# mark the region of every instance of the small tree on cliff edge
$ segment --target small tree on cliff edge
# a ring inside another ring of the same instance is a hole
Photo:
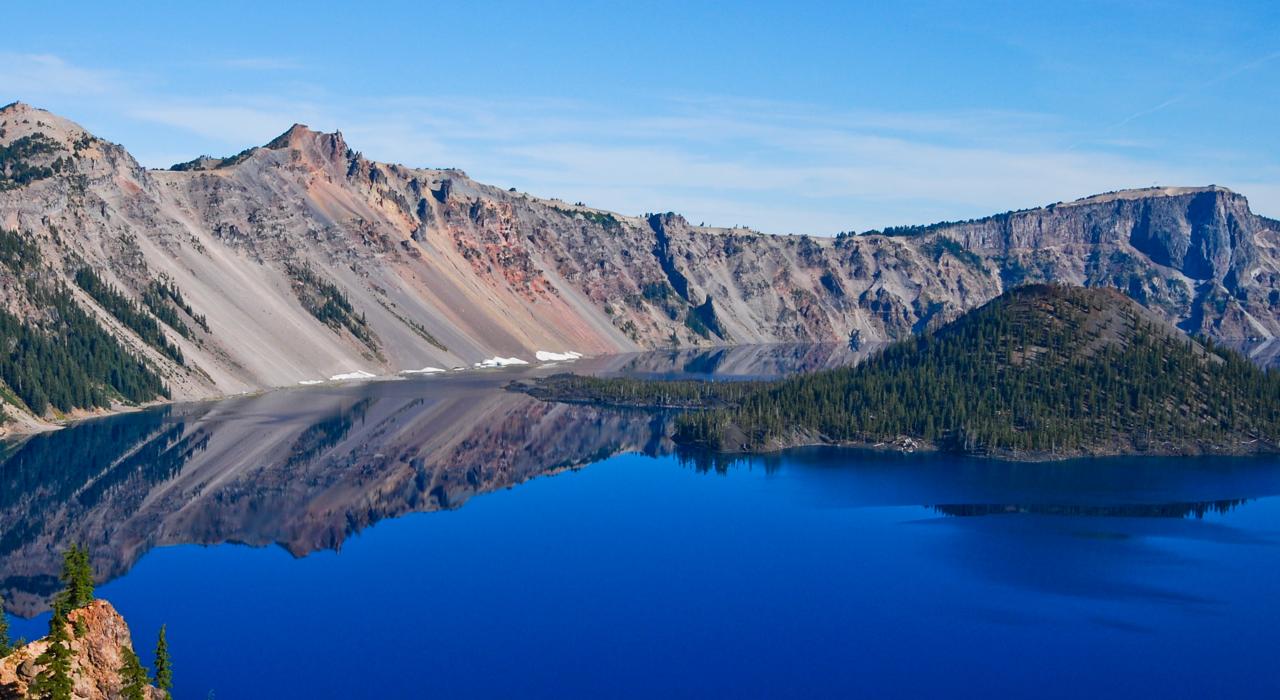
[[[71,656],[70,641],[67,629],[69,624],[65,612],[59,608],[55,608],[50,623],[50,632],[47,638],[48,647],[36,660],[36,665],[42,668],[28,689],[29,697],[35,700],[72,700],[73,683],[71,676]]]
[[[125,647],[122,651],[123,662],[119,671],[121,682],[120,697],[126,700],[146,700],[146,689],[148,685],[148,677],[146,669],[142,666],[136,653],[130,648]]]
[[[73,544],[64,554],[63,568],[60,578],[64,585],[64,589],[55,600],[54,607],[60,608],[64,616],[71,611],[85,606],[92,602],[95,598],[92,569],[90,564],[88,549]]]
[[[168,649],[166,633],[166,625],[161,626],[155,652],[155,685],[163,691],[166,697],[170,697],[173,682],[171,662]]]
[[[0,658],[6,657],[14,650],[9,636],[8,623],[4,611],[4,604],[3,597],[0,595]]]

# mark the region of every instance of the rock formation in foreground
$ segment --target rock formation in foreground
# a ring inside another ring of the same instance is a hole
[[[125,621],[109,603],[103,600],[96,600],[85,607],[74,610],[68,614],[68,632],[72,654],[71,675],[74,683],[73,696],[77,700],[109,700],[120,697],[122,683],[119,671],[123,663],[125,651],[133,648],[129,629]],[[0,699],[17,699],[27,697],[28,687],[42,668],[35,662],[48,646],[47,640],[37,640],[15,650],[9,655],[0,660]],[[165,694],[156,687],[147,687],[146,696],[153,700],[163,700]]]
[[[484,185],[457,171],[412,168],[367,160],[337,133],[318,133],[298,124],[270,142],[228,158],[201,158],[163,170],[144,169],[120,146],[98,139],[67,119],[16,102],[0,110],[0,229],[11,232],[0,247],[0,329],[11,342],[31,326],[33,338],[79,333],[92,321],[153,372],[151,377],[108,348],[93,362],[66,361],[98,370],[44,407],[45,382],[20,359],[0,368],[19,395],[9,412],[55,417],[139,397],[191,399],[329,379],[425,368],[470,367],[492,357],[533,360],[537,351],[606,353],[667,346],[898,339],[948,320],[1018,284],[1041,281],[1118,287],[1181,329],[1221,339],[1271,338],[1280,333],[1280,223],[1252,213],[1244,196],[1216,187],[1132,190],[967,222],[905,227],[832,239],[694,226],[675,213],[628,216]],[[80,386],[115,382],[102,397]]]

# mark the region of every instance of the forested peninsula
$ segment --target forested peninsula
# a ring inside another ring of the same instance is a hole
[[[557,375],[522,389],[542,399],[643,407],[683,409],[674,421],[673,438],[679,444],[721,452],[760,452],[812,444],[840,444],[937,450],[1018,460],[1039,460],[1122,454],[1185,455],[1275,452],[1280,441],[1280,372],[1260,369],[1236,351],[1185,335],[1115,289],[1030,285],[1012,290],[936,329],[894,344],[859,365],[764,382],[666,381]]]

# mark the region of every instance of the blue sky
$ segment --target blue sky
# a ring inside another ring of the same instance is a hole
[[[224,155],[267,141],[296,121],[324,130],[341,129],[353,147],[376,159],[430,167],[461,167],[477,180],[630,213],[674,210],[707,224],[752,226],[770,232],[822,233],[975,216],[1125,187],[1214,183],[1242,191],[1262,214],[1280,213],[1280,2],[867,3],[532,2],[526,3],[257,3],[20,3],[5,8],[6,40],[0,48],[0,104],[18,99],[53,110],[126,147],[147,166],[164,166],[205,153]]]

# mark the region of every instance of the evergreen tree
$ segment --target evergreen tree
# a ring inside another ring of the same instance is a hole
[[[126,700],[146,700],[146,689],[148,685],[148,677],[146,669],[142,666],[136,653],[130,648],[125,647],[122,652],[123,660],[119,673],[121,680],[121,686],[120,697]]]
[[[107,407],[115,400],[139,402],[168,394],[159,375],[141,358],[130,351],[75,300],[64,284],[51,282],[49,267],[43,262],[38,246],[27,236],[0,229],[0,267],[25,287],[26,297],[40,313],[25,313],[21,318],[10,311],[0,310],[0,378],[35,414],[44,415],[51,409],[62,412],[84,407]],[[164,340],[163,333],[158,333],[157,342]],[[168,352],[177,351],[170,343]]]
[[[166,633],[166,626],[162,625],[160,629],[155,654],[155,685],[164,692],[166,697],[170,696],[173,682],[172,667],[168,649]]]
[[[73,682],[71,676],[71,652],[66,613],[61,608],[55,608],[50,624],[50,632],[47,638],[48,648],[36,659],[36,663],[41,669],[28,689],[29,697],[35,700],[72,700]]]
[[[4,604],[3,597],[0,597],[0,659],[8,656],[13,650],[13,646],[9,637],[8,623],[4,610]]]
[[[64,554],[63,566],[60,578],[64,585],[64,589],[57,597],[54,604],[55,608],[60,608],[64,615],[71,611],[85,606],[95,600],[93,577],[88,550],[78,545],[73,545]]]

